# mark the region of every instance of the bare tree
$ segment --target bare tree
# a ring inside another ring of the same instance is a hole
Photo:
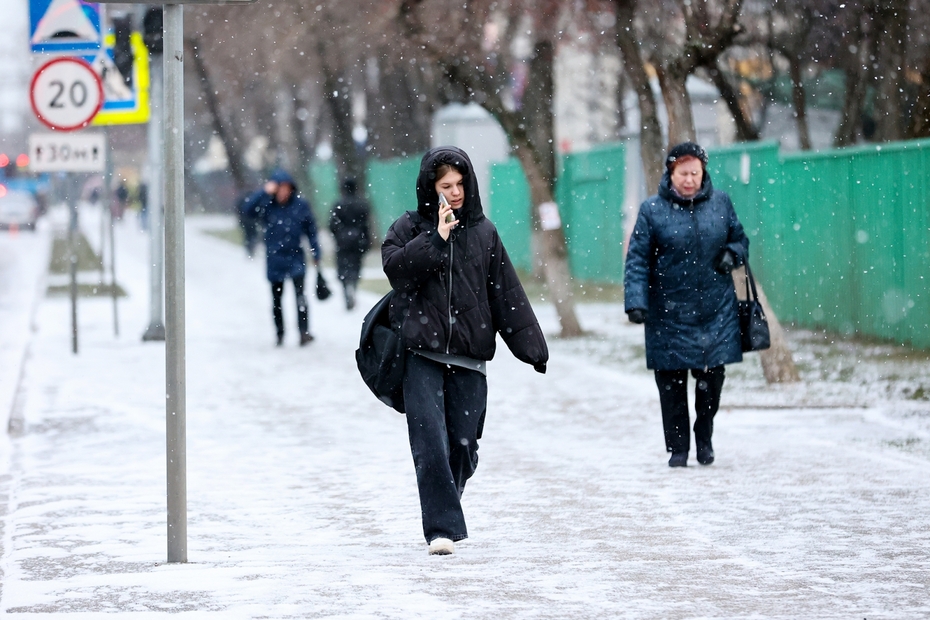
[[[882,0],[872,5],[875,24],[874,32],[877,39],[880,35],[881,43],[875,46],[877,70],[874,74],[876,96],[875,117],[877,126],[876,137],[877,141],[892,141],[903,140],[906,136],[904,85],[905,81],[908,14],[908,0]]]
[[[616,19],[616,37],[617,45],[625,62],[625,71],[632,84],[637,97],[640,115],[640,155],[647,188],[657,188],[664,170],[663,163],[664,148],[661,125],[658,114],[658,108],[640,50],[634,22],[637,6],[637,0],[613,0]]]
[[[371,47],[366,58],[365,73],[365,88],[367,100],[366,122],[369,132],[369,143],[372,155],[379,158],[402,157],[426,151],[430,145],[430,131],[432,115],[439,103],[440,88],[434,68],[430,63],[418,62],[420,55],[413,42],[402,35],[400,19],[392,18],[379,21],[377,37],[372,39]]]
[[[739,32],[738,17],[743,0],[676,0],[676,11],[665,0],[651,0],[648,4],[644,3],[642,10],[642,22],[649,25],[645,28],[648,40],[653,41],[653,46],[645,55],[656,70],[668,118],[668,145],[696,138],[690,97],[686,88],[686,79],[699,67],[715,67],[717,58],[733,41]]]
[[[911,138],[923,138],[930,137],[930,55],[928,55],[921,67],[919,73],[920,79],[916,87],[916,94],[911,116],[911,121],[908,133]]]
[[[195,36],[186,37],[185,44],[192,58],[194,70],[198,78],[204,102],[210,114],[212,128],[224,146],[227,156],[231,173],[236,186],[237,193],[243,192],[251,182],[242,156],[241,139],[239,135],[225,118],[221,111],[217,95],[218,90],[211,77],[200,51],[199,37]]]
[[[912,87],[913,95],[909,110],[910,116],[908,131],[908,138],[921,138],[930,137],[930,11],[926,11],[916,2],[912,2],[910,18],[908,24],[908,64],[909,70],[914,77]]]
[[[814,10],[809,3],[802,0],[774,0],[769,16],[769,47],[787,60],[792,87],[792,101],[797,127],[799,143],[802,150],[811,150],[810,133],[807,122],[806,92],[803,79],[803,69],[810,60],[808,39],[814,22]]]

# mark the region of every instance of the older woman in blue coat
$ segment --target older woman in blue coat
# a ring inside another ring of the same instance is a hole
[[[748,259],[748,241],[728,195],[713,188],[706,166],[707,153],[696,143],[686,142],[671,148],[657,194],[642,202],[629,246],[625,266],[625,309],[632,323],[644,323],[647,367],[654,370],[661,405],[666,446],[670,467],[686,467],[690,449],[690,425],[687,386],[689,372],[696,379],[694,432],[698,463],[708,466],[715,458],[711,437],[725,375],[725,365],[742,361],[736,294],[730,272]]]

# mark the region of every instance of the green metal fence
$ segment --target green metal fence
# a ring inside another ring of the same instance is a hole
[[[623,229],[622,208],[624,193],[625,145],[602,146],[583,153],[573,153],[562,157],[559,164],[561,171],[556,186],[556,196],[568,248],[571,273],[575,277],[587,280],[618,283],[622,281],[623,267]],[[516,159],[491,165],[491,194],[489,198],[496,225],[515,265],[528,271],[532,266],[531,235],[531,204],[528,186],[521,167]]]
[[[561,173],[557,181],[556,198],[560,209],[569,252],[569,259],[572,276],[586,280],[618,283],[622,282],[624,257],[623,244],[624,235],[623,214],[625,167],[625,145],[602,145],[586,152],[568,154],[562,158]]]
[[[336,166],[333,160],[314,162],[309,166],[308,173],[310,188],[308,195],[318,226],[325,228],[329,221],[329,210],[339,196],[339,184],[337,178]]]
[[[493,220],[512,261],[517,268],[529,272],[532,268],[531,230],[531,204],[529,188],[521,166],[515,158],[508,161],[494,164],[490,168],[490,194],[488,200],[493,210]]]
[[[930,282],[930,196],[926,176],[930,166],[930,140],[809,153],[777,154],[777,147],[771,144],[711,150],[711,172],[716,186],[731,194],[740,217],[749,229],[760,227],[755,237],[750,230],[752,260],[778,317],[801,325],[882,338],[926,348],[930,347],[930,314],[927,287]],[[748,158],[750,175],[733,173],[745,171]]]
[[[417,203],[415,186],[419,171],[421,154],[413,157],[384,160],[371,160],[367,166],[368,183],[369,187],[367,192],[374,214],[374,230],[380,239],[384,234],[394,220],[408,210],[416,210]]]

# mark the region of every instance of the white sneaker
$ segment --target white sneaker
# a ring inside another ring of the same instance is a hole
[[[453,554],[455,549],[454,542],[447,538],[440,537],[430,541],[428,550],[430,555],[449,555]]]

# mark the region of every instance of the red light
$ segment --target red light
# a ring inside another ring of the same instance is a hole
[[[7,191],[6,186],[2,185],[0,185],[0,198],[4,197],[7,193]]]
[[[0,153],[0,167],[4,167],[8,165],[10,162],[9,157],[4,153]]]
[[[16,159],[16,165],[19,167],[27,167],[29,164],[29,159],[28,155],[24,154],[20,154]]]

